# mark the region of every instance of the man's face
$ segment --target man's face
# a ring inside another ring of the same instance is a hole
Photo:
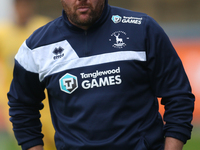
[[[79,27],[84,29],[88,29],[94,22],[98,20],[102,13],[104,7],[105,1],[106,0],[61,0],[61,2],[69,20],[71,23]]]

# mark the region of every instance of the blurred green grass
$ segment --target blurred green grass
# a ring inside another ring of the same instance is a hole
[[[21,150],[21,148],[17,145],[17,141],[15,140],[14,135],[9,135],[8,133],[4,132],[0,132],[0,150]],[[195,125],[192,133],[192,137],[184,146],[183,150],[200,150],[200,125],[196,126]]]
[[[15,140],[14,135],[11,135],[6,132],[2,131],[0,133],[0,150],[21,150],[21,148],[17,145],[17,141]]]
[[[196,126],[194,124],[194,127],[192,133],[191,139],[187,141],[187,142],[184,146],[183,150],[200,150],[200,125]]]

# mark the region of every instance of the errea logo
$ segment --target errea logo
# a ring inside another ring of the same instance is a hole
[[[73,93],[78,87],[78,82],[77,77],[68,73],[66,74],[62,77],[60,78],[59,82],[61,90],[69,94]]]
[[[63,54],[64,49],[62,47],[58,47],[53,50],[53,54],[56,55],[52,58],[55,60],[59,59],[60,58],[64,57],[64,52]]]

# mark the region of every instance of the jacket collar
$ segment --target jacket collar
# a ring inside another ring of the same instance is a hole
[[[88,30],[99,27],[100,26],[105,22],[109,14],[110,10],[110,6],[108,4],[108,0],[105,0],[105,6],[103,12],[101,16]],[[83,29],[79,28],[76,26],[70,23],[64,10],[62,12],[62,17],[67,26],[71,29],[77,31],[83,31]]]

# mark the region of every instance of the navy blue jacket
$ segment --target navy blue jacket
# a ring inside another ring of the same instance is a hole
[[[186,75],[181,62],[178,56],[164,31],[152,18],[145,14],[109,6],[106,0],[106,5],[100,19],[89,29],[85,31],[71,24],[68,20],[65,14],[35,31],[23,44],[15,57],[14,77],[8,94],[11,120],[16,138],[24,150],[35,145],[43,144],[42,140],[41,127],[39,110],[43,108],[42,101],[45,97],[44,92],[45,87],[48,91],[48,95],[53,124],[55,128],[55,139],[57,150],[162,150],[165,136],[177,138],[185,143],[190,137],[192,127],[191,123],[194,102],[194,98]],[[166,109],[164,117],[165,125],[158,111],[158,97],[162,97],[162,103]]]

